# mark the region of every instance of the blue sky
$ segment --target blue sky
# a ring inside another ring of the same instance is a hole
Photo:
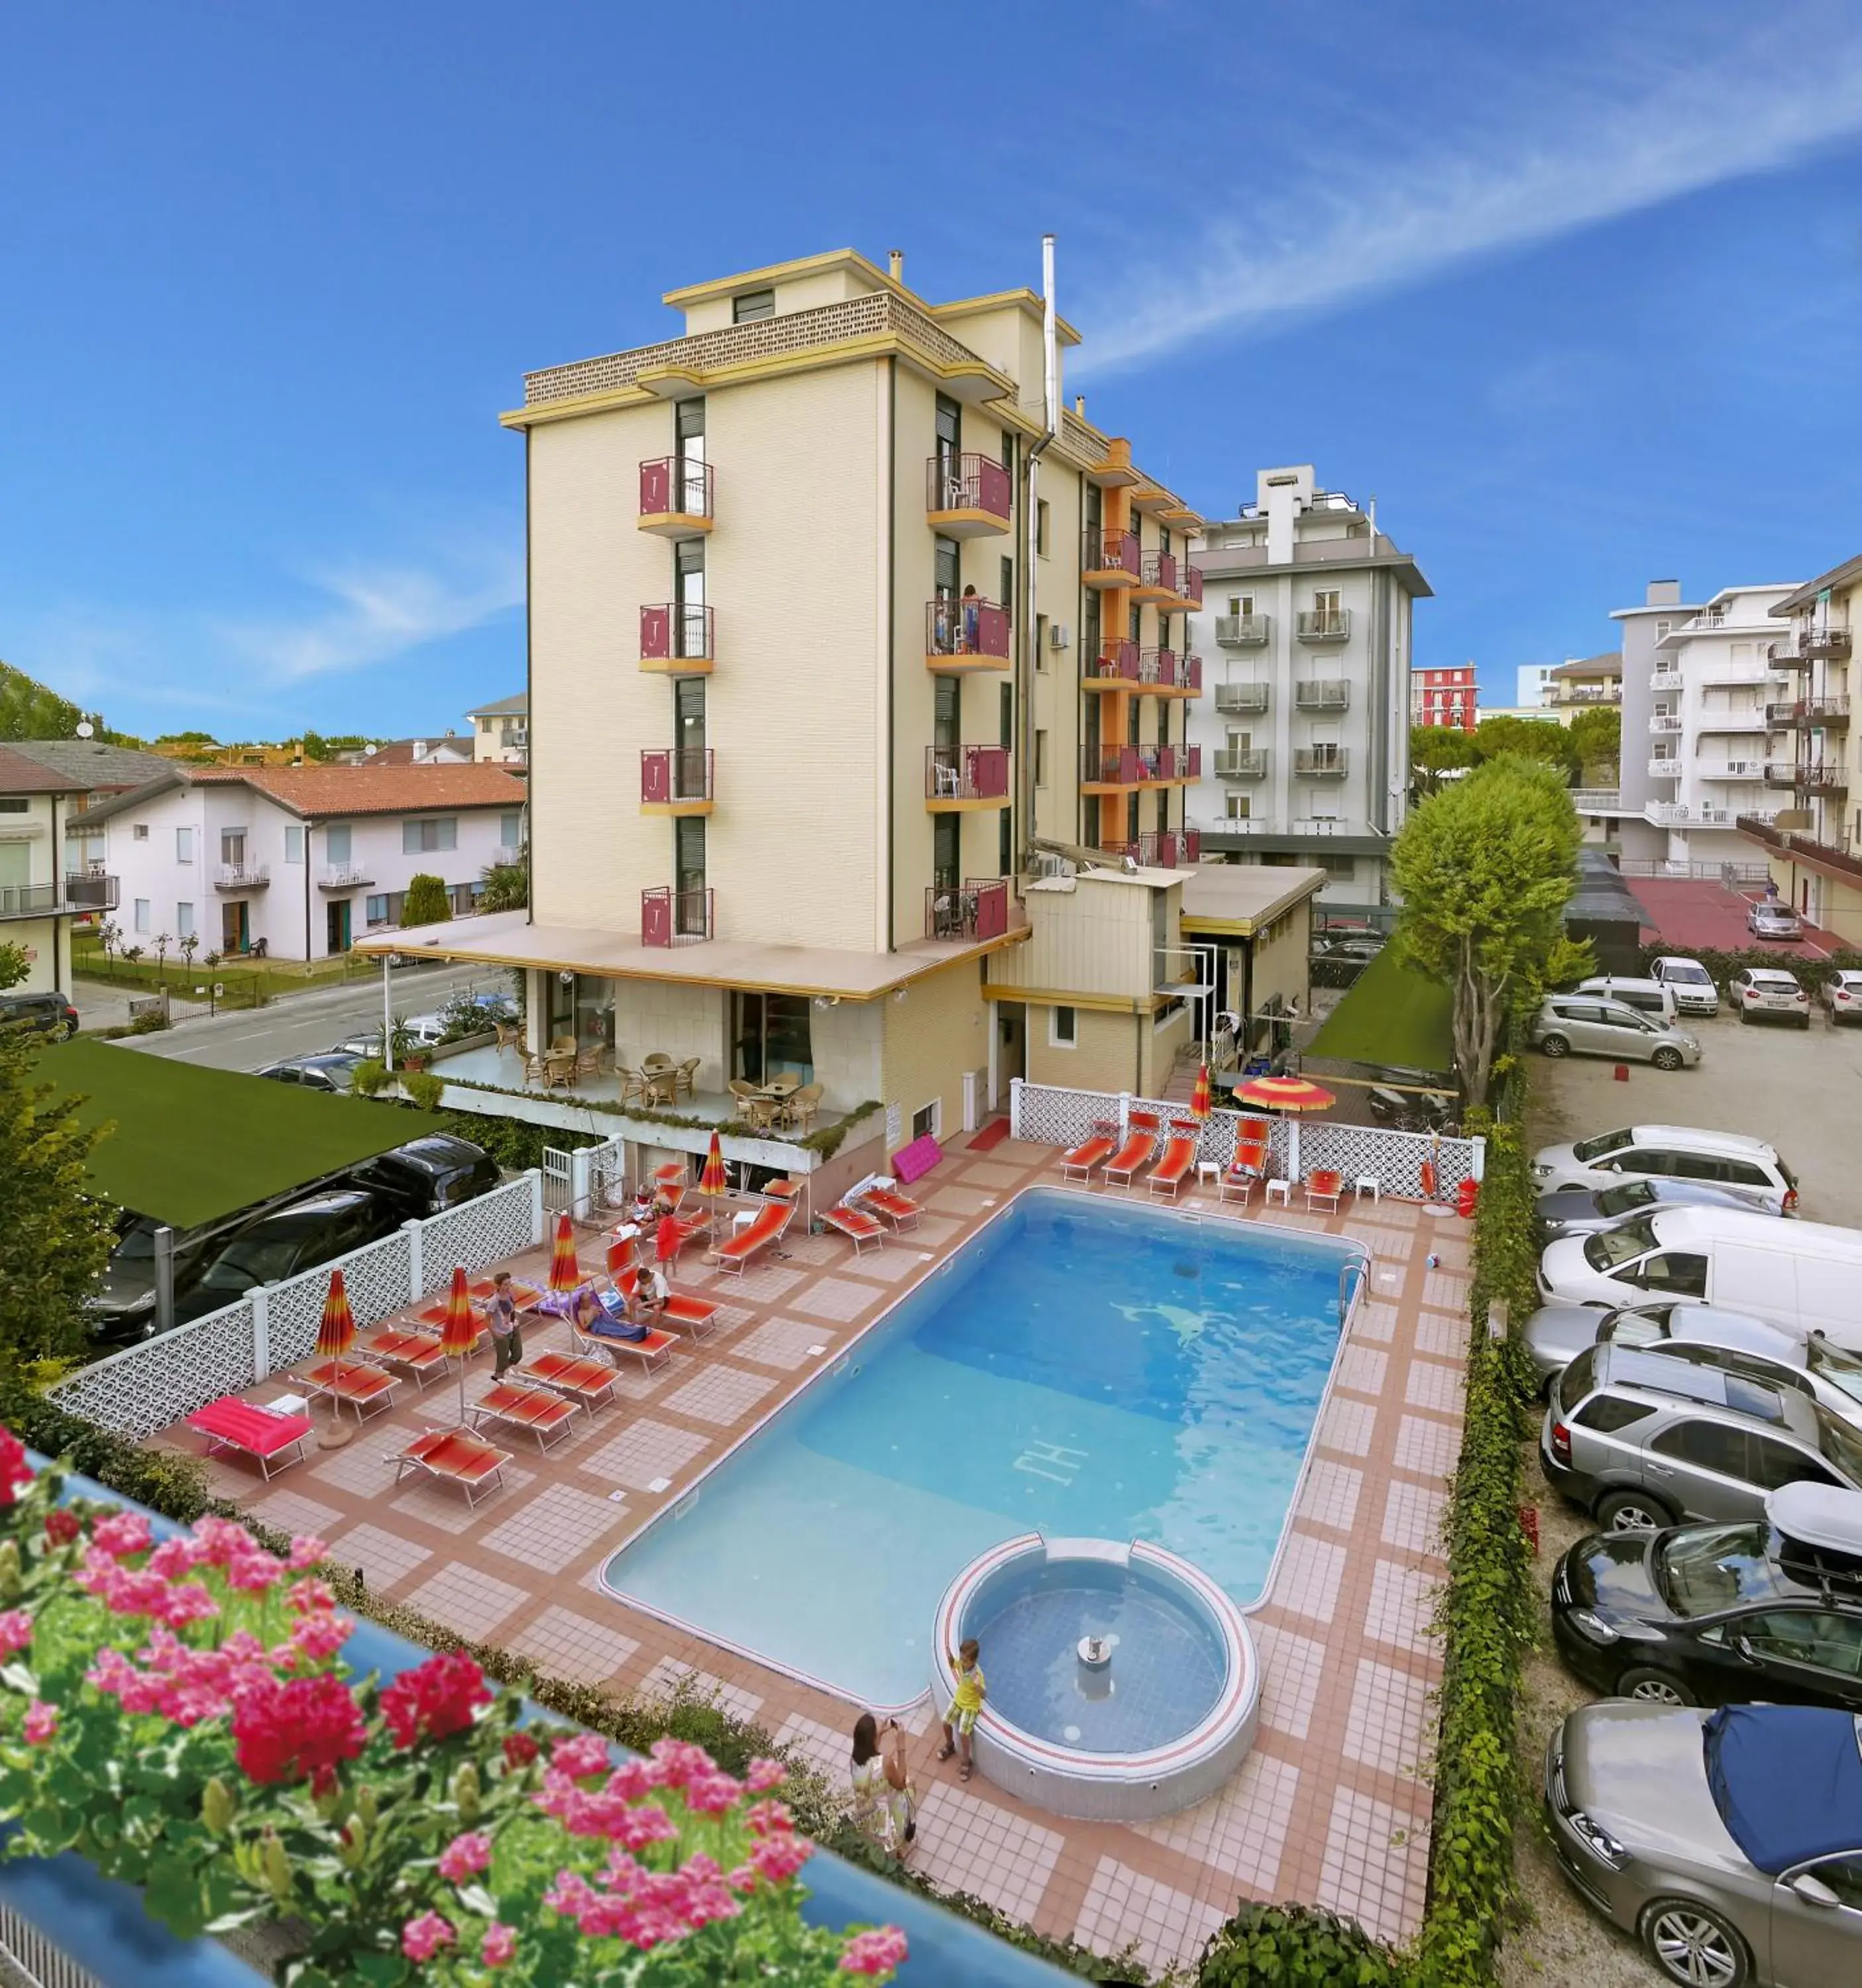
[[[1732,582],[1799,579],[1862,549],[1862,9],[1837,0],[1717,4],[1247,7],[1171,0],[942,5],[934,15],[820,0],[804,13],[718,0],[705,10],[554,5],[96,5],[0,12],[0,654],[145,735],[197,725],[226,736],[440,729],[522,682],[521,444],[495,425],[526,369],[668,335],[664,289],[830,246],[905,249],[907,280],[934,299],[1039,281],[1039,234],[1057,232],[1063,309],[1088,334],[1067,386],[1205,512],[1232,512],[1262,465],[1313,461],[1326,484],[1368,497],[1436,589],[1418,620],[1418,660],[1477,660],[1489,701],[1511,702],[1515,665],[1607,647],[1609,610],[1672,575],[1696,598]]]

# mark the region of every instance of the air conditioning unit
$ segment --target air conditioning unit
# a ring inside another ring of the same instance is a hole
[[[1070,874],[1070,867],[1065,858],[1056,854],[1046,851],[1036,851],[1032,857],[1031,874],[1036,881],[1050,881],[1063,878]]]
[[[1050,648],[1056,651],[1064,650],[1070,645],[1071,637],[1070,628],[1067,624],[1055,622],[1049,624],[1049,639]]]

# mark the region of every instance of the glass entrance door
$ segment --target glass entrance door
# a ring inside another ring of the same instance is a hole
[[[813,1082],[810,1002],[806,996],[735,989],[732,996],[734,1073],[745,1081],[761,1085],[781,1077],[792,1077],[800,1085]]]

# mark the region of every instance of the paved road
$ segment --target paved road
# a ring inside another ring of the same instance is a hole
[[[379,1026],[383,1015],[380,977],[339,987],[319,989],[282,997],[261,1010],[244,1009],[215,1016],[191,1014],[165,1033],[127,1040],[126,1046],[150,1053],[217,1068],[251,1072],[287,1057],[328,1050],[358,1030]],[[403,1016],[437,1011],[457,992],[474,988],[508,991],[509,975],[497,969],[461,966],[435,966],[398,971],[393,976],[394,1007]]]

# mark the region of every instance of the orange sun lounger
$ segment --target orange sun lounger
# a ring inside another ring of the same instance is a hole
[[[1313,1170],[1306,1176],[1303,1187],[1308,1209],[1322,1203],[1330,1210],[1336,1210],[1342,1192],[1343,1183],[1341,1173],[1337,1169],[1323,1168]]]
[[[590,1358],[607,1356],[613,1365],[619,1366],[620,1355],[628,1354],[640,1359],[644,1366],[650,1370],[665,1357],[675,1342],[673,1334],[661,1329],[651,1329],[642,1339],[627,1339],[586,1333],[571,1323],[571,1332],[575,1342],[583,1356]]]
[[[552,1390],[588,1410],[613,1400],[616,1371],[605,1361],[550,1351],[537,1356],[515,1369],[519,1380]]]
[[[367,1411],[391,1407],[399,1381],[379,1368],[353,1361],[323,1361],[302,1377],[302,1384],[313,1392],[329,1397],[339,1408],[346,1401],[355,1409],[359,1421],[366,1418]]]
[[[875,1216],[845,1202],[830,1209],[822,1218],[826,1226],[851,1240],[856,1257],[865,1246],[883,1247],[885,1232],[883,1225]]]
[[[548,1448],[549,1438],[567,1432],[577,1414],[576,1403],[548,1388],[508,1381],[496,1381],[468,1412],[475,1428],[487,1422],[499,1422],[513,1428],[524,1429],[536,1436],[540,1450]]]
[[[247,1455],[259,1462],[264,1476],[269,1479],[275,1458],[282,1469],[287,1463],[304,1460],[304,1444],[314,1428],[310,1416],[277,1413],[231,1395],[211,1401],[185,1418],[189,1428],[208,1438],[211,1445]],[[294,1450],[297,1454],[287,1457],[284,1452]]]
[[[1086,1139],[1063,1157],[1059,1167],[1063,1178],[1076,1175],[1083,1182],[1089,1180],[1092,1172],[1113,1153],[1115,1141],[1101,1134]]]
[[[721,1271],[741,1276],[747,1263],[762,1249],[774,1243],[785,1231],[794,1214],[793,1205],[766,1205],[749,1225],[714,1247],[710,1254]]]
[[[407,1469],[415,1469],[436,1480],[459,1484],[465,1491],[468,1506],[474,1503],[475,1491],[488,1483],[501,1485],[502,1468],[512,1461],[511,1454],[497,1449],[461,1429],[428,1431],[415,1439],[396,1456],[397,1482]]]
[[[1245,1205],[1255,1188],[1264,1178],[1266,1161],[1266,1147],[1263,1144],[1245,1144],[1239,1147],[1234,1160],[1222,1176],[1219,1185],[1220,1199],[1225,1202],[1236,1195]]]
[[[1174,1199],[1196,1163],[1197,1138],[1193,1136],[1174,1134],[1168,1141],[1162,1157],[1147,1177],[1151,1193],[1167,1192]]]
[[[384,1326],[359,1339],[357,1349],[364,1358],[401,1369],[412,1377],[423,1391],[429,1378],[447,1372],[449,1364],[438,1341],[427,1333]]]
[[[716,1327],[718,1306],[689,1293],[671,1293],[659,1316],[664,1324],[689,1333],[695,1339],[701,1337]],[[615,1253],[626,1246],[617,1246],[610,1257],[610,1276],[617,1290],[631,1303],[638,1289],[637,1268],[627,1263],[616,1267]]]
[[[922,1214],[920,1203],[890,1188],[870,1186],[857,1197],[857,1203],[863,1210],[877,1215],[891,1224],[896,1232],[915,1226]]]
[[[1154,1136],[1147,1130],[1131,1132],[1120,1150],[1107,1164],[1103,1172],[1107,1185],[1111,1184],[1115,1175],[1123,1175],[1123,1184],[1129,1187],[1134,1175],[1148,1162],[1157,1147]]]

